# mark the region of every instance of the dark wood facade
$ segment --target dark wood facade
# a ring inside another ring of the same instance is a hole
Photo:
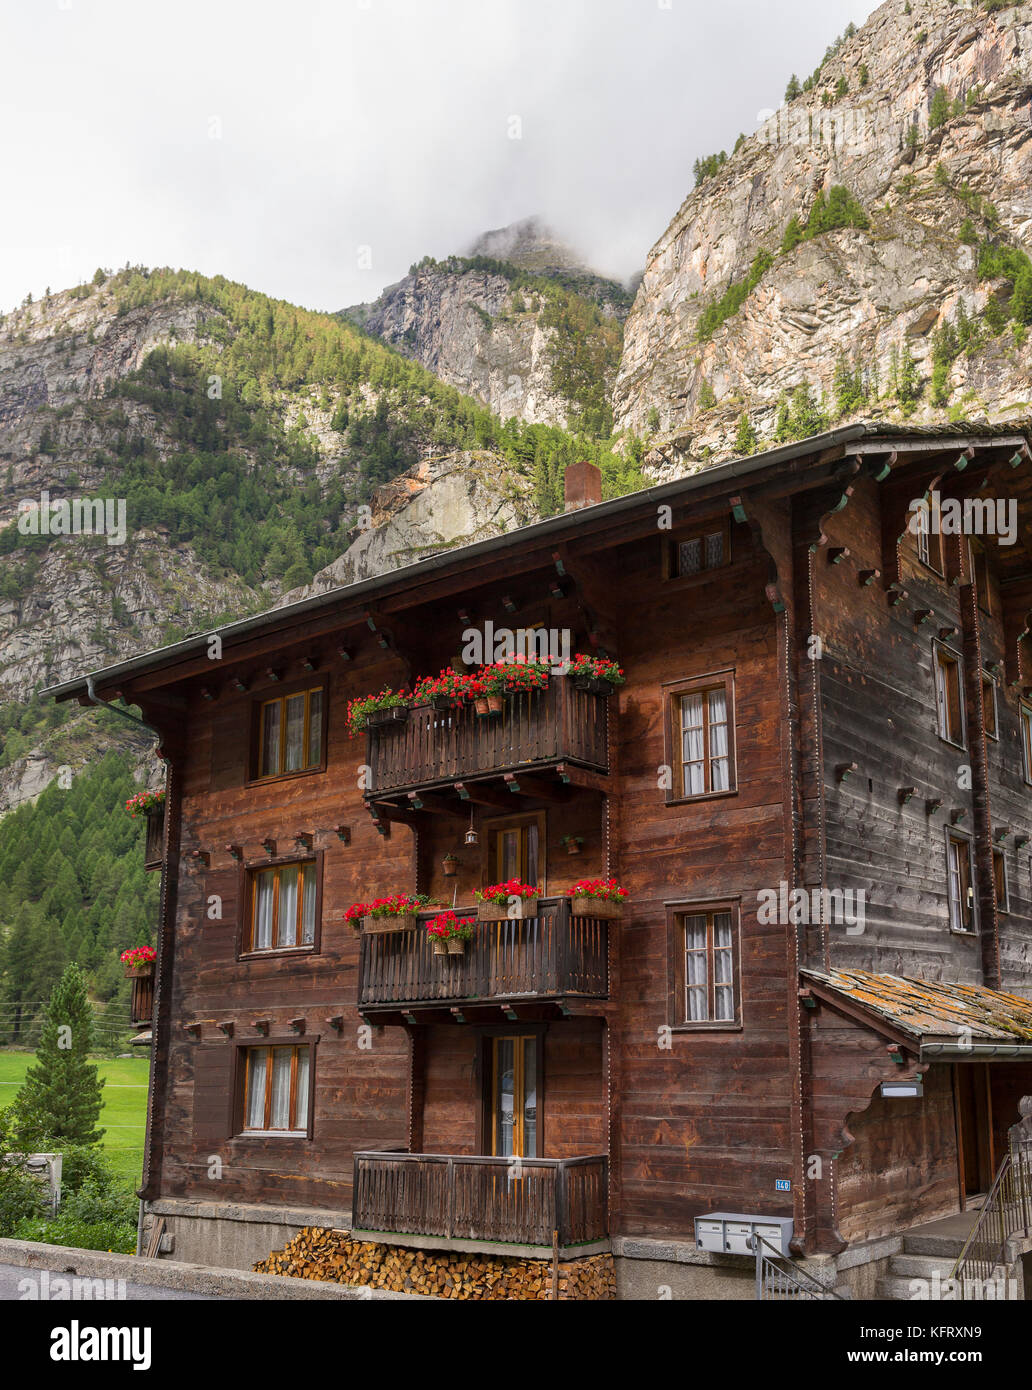
[[[854,969],[1032,994],[1032,792],[1021,739],[1023,702],[1032,694],[1032,458],[1024,431],[926,433],[857,428],[542,524],[225,632],[220,660],[189,642],[151,662],[96,677],[99,693],[133,700],[163,733],[169,773],[153,1083],[144,1195],[348,1209],[358,1153],[371,1209],[391,1203],[390,1183],[446,1220],[443,1159],[492,1156],[491,1072],[497,1039],[525,1039],[541,1169],[534,1222],[554,1219],[560,1159],[605,1162],[609,1232],[690,1239],[694,1216],[714,1209],[795,1216],[797,1248],[830,1250],[955,1209],[964,1199],[956,1125],[958,1065],[933,1064],[822,998],[801,997],[800,969]],[[462,631],[485,624],[569,631],[573,650],[616,655],[628,681],[610,700],[573,690],[565,676],[496,724],[422,710],[401,727],[351,740],[344,725],[349,698],[446,667],[462,648]],[[395,891],[419,891],[471,909],[474,889],[494,880],[497,828],[535,825],[544,900],[535,924],[484,924],[462,961],[434,959],[423,935],[362,936],[343,917],[350,903]],[[980,597],[967,544],[945,536],[940,573],[923,561],[906,527],[909,502],[937,490],[942,496],[1014,498],[1020,522],[1013,547],[985,540]],[[321,688],[326,736],[314,770],[258,779],[257,711],[279,691]],[[317,919],[311,941],[281,949],[249,950],[253,875],[291,864],[313,864]],[[256,1047],[291,1049],[291,1104],[306,1102],[288,1134],[246,1130],[248,1051]],[[698,689],[728,726],[721,764],[698,794],[685,794],[683,700]],[[863,925],[769,919],[763,895],[800,889],[864,893]],[[563,892],[577,877],[616,877],[630,892],[623,921],[571,920]],[[1032,1084],[1032,1064],[1019,1060],[988,1064],[997,1140]],[[964,697],[963,740],[940,737],[936,654],[941,646],[957,658]],[[950,840],[969,846],[974,930],[950,930]],[[925,1096],[901,1105],[877,1095],[881,1081],[922,1073]],[[710,971],[708,1017],[693,1016],[691,940]],[[722,534],[724,562],[706,570],[680,542]],[[420,1186],[390,1150],[431,1156]]]

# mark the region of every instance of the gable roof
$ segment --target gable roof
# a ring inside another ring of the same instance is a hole
[[[60,701],[87,694],[87,680],[108,687],[205,653],[212,635],[217,633],[224,646],[242,638],[293,627],[300,619],[341,606],[370,602],[380,595],[419,583],[425,578],[444,571],[458,572],[483,558],[512,549],[572,537],[588,522],[616,522],[637,510],[647,510],[706,489],[735,488],[741,481],[778,473],[785,465],[811,455],[823,455],[856,444],[876,442],[888,452],[896,448],[963,448],[972,443],[1012,442],[1032,452],[1032,418],[1003,425],[900,426],[881,421],[862,421],[747,457],[708,467],[684,477],[524,526],[496,537],[441,551],[427,558],[369,578],[338,587],[184,639],[43,689],[40,693]]]

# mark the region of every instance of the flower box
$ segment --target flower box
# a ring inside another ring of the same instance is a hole
[[[482,902],[477,903],[477,920],[483,922],[491,922],[502,921],[510,918],[510,904],[506,902]],[[519,903],[520,911],[512,916],[512,920],[536,917],[538,913],[538,898],[520,898]]]
[[[156,952],[154,948],[149,946],[141,946],[125,949],[119,956],[124,969],[125,979],[145,978],[153,975],[155,970]]]
[[[446,954],[451,955],[463,955],[465,948],[465,942],[462,937],[452,936],[445,939]]]
[[[625,901],[601,898],[583,897],[570,898],[571,904],[571,914],[576,917],[586,917],[607,920],[617,920],[622,918]]]
[[[155,963],[152,959],[124,965],[124,975],[126,979],[145,978],[153,976],[155,968]]]
[[[399,915],[367,916],[362,919],[362,929],[364,934],[383,934],[391,932],[415,930],[417,925],[417,917],[415,913]]]
[[[379,728],[400,725],[408,721],[409,713],[408,706],[392,706],[371,710],[366,716],[366,727],[371,728]]]
[[[609,698],[613,693],[615,688],[609,681],[587,676],[575,676],[573,679],[574,689]]]

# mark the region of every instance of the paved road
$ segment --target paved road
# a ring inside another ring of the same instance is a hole
[[[45,1271],[7,1264],[0,1264],[0,1301],[20,1300],[26,1298],[28,1291],[18,1285],[24,1280],[36,1281],[35,1298],[47,1297],[48,1289],[51,1301],[59,1291],[55,1286],[55,1281],[74,1278],[52,1271]],[[115,1281],[111,1290],[113,1297],[134,1301],[218,1301],[214,1296],[178,1291],[163,1287],[134,1283],[125,1283],[124,1294]]]

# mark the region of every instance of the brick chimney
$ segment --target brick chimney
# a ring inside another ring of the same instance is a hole
[[[599,503],[602,499],[601,471],[599,467],[586,461],[578,461],[567,466],[564,475],[564,489],[565,511],[568,512]]]

